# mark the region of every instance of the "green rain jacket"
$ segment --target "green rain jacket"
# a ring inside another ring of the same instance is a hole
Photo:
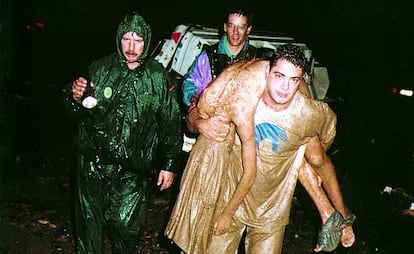
[[[74,101],[71,92],[67,93],[66,105],[73,116],[79,120],[79,130],[78,149],[87,159],[96,163],[121,165],[123,169],[135,171],[143,175],[153,168],[171,171],[176,171],[182,144],[181,117],[176,95],[176,91],[170,91],[169,87],[170,83],[168,74],[164,68],[153,59],[148,57],[149,45],[151,38],[151,29],[139,15],[128,15],[119,25],[116,38],[117,52],[93,62],[89,67],[89,78],[94,85],[95,96],[98,102],[96,107],[92,109],[83,109],[79,102]],[[143,53],[140,58],[140,66],[133,70],[129,70],[122,52],[120,42],[123,34],[132,31],[143,37],[145,43]]]

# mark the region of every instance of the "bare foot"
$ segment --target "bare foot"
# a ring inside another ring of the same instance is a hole
[[[355,241],[355,234],[354,234],[352,226],[348,226],[343,229],[343,233],[341,237],[341,242],[344,247],[351,247]]]
[[[322,247],[318,245],[314,248],[314,252],[321,252],[322,251]]]

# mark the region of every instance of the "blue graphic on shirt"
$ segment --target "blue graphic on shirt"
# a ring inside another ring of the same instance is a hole
[[[282,129],[275,125],[268,123],[262,123],[255,126],[255,135],[257,147],[265,139],[270,141],[272,145],[272,151],[277,154],[279,146],[287,143],[287,136],[286,131]]]

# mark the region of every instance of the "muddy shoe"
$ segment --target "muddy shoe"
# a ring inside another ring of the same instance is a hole
[[[343,230],[343,226],[344,220],[342,216],[339,212],[335,211],[328,219],[325,224],[323,224],[318,236],[318,242],[315,251],[317,252],[321,251],[330,252],[336,249],[341,239],[342,234]]]

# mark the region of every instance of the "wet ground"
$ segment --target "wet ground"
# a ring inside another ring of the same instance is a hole
[[[72,213],[73,159],[73,152],[71,148],[71,134],[72,126],[66,121],[59,105],[59,99],[42,100],[41,94],[35,92],[29,95],[11,92],[2,93],[1,106],[1,151],[0,234],[0,254],[29,254],[74,253]],[[350,209],[358,216],[354,226],[357,240],[353,247],[347,249],[340,247],[333,253],[362,254],[398,254],[413,253],[414,249],[413,236],[414,218],[400,213],[408,207],[413,193],[413,179],[414,165],[412,135],[405,135],[411,129],[407,126],[396,129],[386,128],[386,122],[375,132],[368,130],[364,131],[339,123],[338,128],[338,139],[330,153],[335,164],[345,200]],[[162,234],[165,223],[175,196],[174,191],[161,193],[156,190],[152,174],[147,178],[151,182],[148,192],[149,198],[148,217],[136,253],[178,253],[178,251]],[[320,225],[317,213],[306,193],[298,186],[293,204],[290,223],[287,228],[283,254],[300,254],[311,253]],[[381,192],[386,185],[402,188],[400,192],[389,194]],[[347,115],[341,115],[341,108],[335,109],[345,122],[349,119]],[[387,135],[382,135],[381,127],[386,129]]]

